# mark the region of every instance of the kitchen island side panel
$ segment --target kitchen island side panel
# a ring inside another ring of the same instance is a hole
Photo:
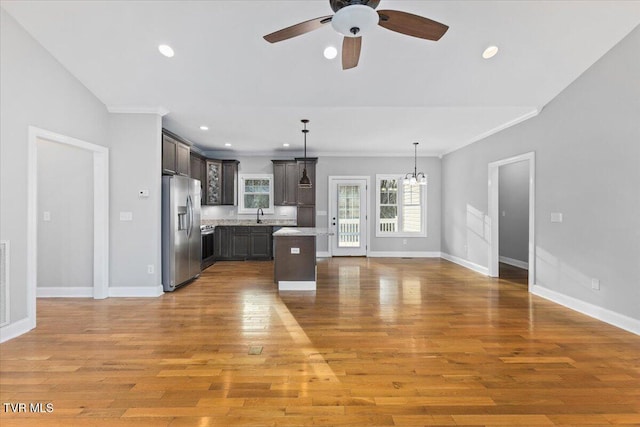
[[[313,236],[274,236],[275,242],[275,264],[274,268],[275,278],[275,282],[286,281],[316,281],[316,235]]]

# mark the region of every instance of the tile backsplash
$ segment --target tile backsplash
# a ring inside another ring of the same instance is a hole
[[[207,205],[201,207],[201,216],[202,220],[233,219],[255,219],[256,215],[254,214],[238,214],[237,210],[237,206],[205,206]],[[269,214],[265,213],[262,219],[269,220],[278,219],[295,220],[297,216],[297,210],[295,206],[274,206],[274,214]]]

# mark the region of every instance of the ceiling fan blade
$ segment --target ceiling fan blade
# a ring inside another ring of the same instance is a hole
[[[333,15],[329,15],[302,22],[297,24],[280,30],[264,36],[265,40],[271,43],[279,42],[288,39],[307,33],[320,28],[325,24],[331,21]]]
[[[343,41],[342,52],[342,66],[344,70],[356,67],[358,65],[361,48],[362,37],[344,37]]]
[[[415,37],[436,41],[440,39],[445,34],[449,27],[443,24],[427,18],[405,12],[393,10],[380,10],[378,13],[380,17],[379,25],[389,30]]]

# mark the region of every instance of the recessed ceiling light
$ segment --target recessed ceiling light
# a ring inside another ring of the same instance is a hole
[[[283,147],[288,147],[291,145],[288,143],[283,143]]]
[[[174,56],[174,52],[172,48],[170,46],[166,45],[160,45],[159,44],[158,49],[162,55],[163,55],[170,58]]]
[[[498,47],[496,46],[490,46],[486,48],[483,53],[482,56],[484,59],[489,59],[496,55],[498,51]]]
[[[200,126],[200,130],[206,131],[210,129],[208,127],[203,125],[204,126]]]
[[[328,59],[332,59],[336,58],[337,54],[337,49],[333,46],[329,46],[324,49],[324,57]]]
[[[227,147],[231,147],[233,145],[230,143],[225,143],[224,145]]]

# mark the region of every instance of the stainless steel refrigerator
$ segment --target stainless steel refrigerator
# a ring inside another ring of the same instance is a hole
[[[201,236],[200,227],[201,219],[200,210],[201,190],[199,181],[191,178],[180,176],[162,176],[162,279],[164,291],[172,291],[199,276],[201,272]]]

